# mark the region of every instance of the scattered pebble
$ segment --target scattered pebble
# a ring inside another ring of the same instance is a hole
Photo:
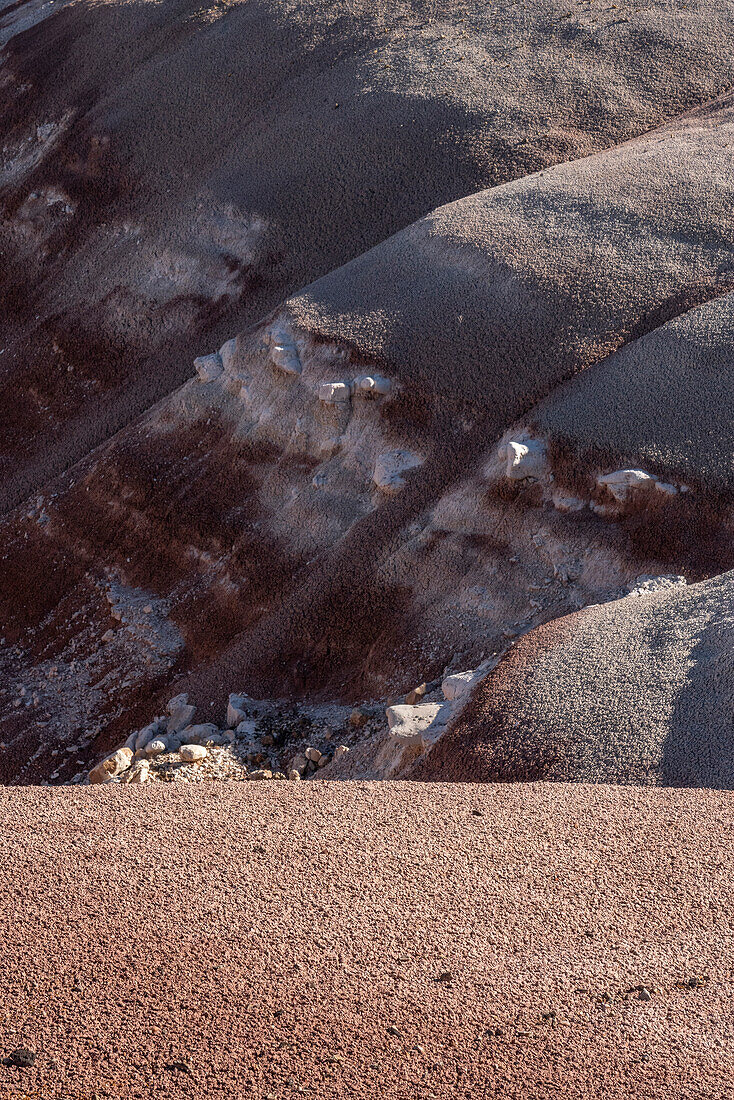
[[[9,1056],[4,1059],[4,1065],[17,1068],[29,1068],[33,1066],[36,1060],[36,1054],[25,1048],[16,1048]]]

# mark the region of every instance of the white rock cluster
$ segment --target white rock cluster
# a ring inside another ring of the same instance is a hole
[[[386,396],[391,390],[392,384],[390,379],[378,375],[372,376],[365,375],[358,377],[351,382],[343,381],[322,383],[319,387],[319,399],[326,404],[336,404],[348,401],[355,396]]]

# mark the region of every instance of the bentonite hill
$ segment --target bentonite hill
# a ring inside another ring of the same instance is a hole
[[[180,1097],[435,1100],[462,1098],[734,1099],[734,113],[734,0],[552,1],[334,0],[0,0],[0,936],[0,1100]]]

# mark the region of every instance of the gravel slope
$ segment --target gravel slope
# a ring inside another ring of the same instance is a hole
[[[675,475],[720,497],[730,498],[734,492],[734,295],[726,294],[684,313],[623,348],[554,391],[532,414],[532,422],[540,431],[572,448],[578,464],[589,463],[600,454],[617,467],[642,465],[644,469]]]
[[[6,1100],[157,1097],[398,1097],[402,1100],[465,1097],[695,1100],[731,1098],[734,865],[728,794],[555,786],[503,787],[337,784],[322,787],[250,784],[188,790],[0,790],[0,907],[3,948],[1,1055],[23,1046],[38,1055],[32,1069],[0,1066],[0,1093]],[[641,1000],[639,985],[654,991]]]
[[[734,738],[732,728],[734,705],[734,574],[728,573],[699,584],[589,607],[571,616],[549,623],[521,639],[478,689],[455,728],[443,738],[416,771],[417,778],[505,781],[536,779],[610,783],[633,783],[734,789]]]
[[[155,4],[133,0],[0,6],[0,43],[13,31],[2,60],[0,215],[8,312],[0,337],[6,352],[0,379],[2,399],[13,407],[0,468],[0,508],[17,501],[134,418],[188,376],[192,356],[244,327],[298,288],[388,237],[441,203],[616,144],[704,103],[734,86],[734,9],[730,0],[697,0],[682,7],[657,1],[631,9],[547,0],[523,8],[512,1],[435,4],[271,0],[201,4],[188,0]]]

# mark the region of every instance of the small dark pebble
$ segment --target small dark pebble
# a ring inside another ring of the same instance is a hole
[[[164,1069],[171,1071],[177,1071],[191,1075],[191,1069],[186,1063],[180,1061],[176,1062],[165,1064]]]
[[[446,983],[451,981],[453,976],[451,971],[443,971],[434,979],[438,982],[442,982]]]
[[[9,1056],[4,1059],[4,1065],[19,1068],[29,1068],[36,1062],[36,1054],[24,1048],[16,1048]]]
[[[402,1033],[400,1032],[398,1028],[393,1025],[389,1025],[386,1030],[388,1034],[394,1036],[398,1037],[402,1037]]]
[[[483,812],[481,810],[477,809],[472,809],[472,811],[471,812],[473,816],[481,817],[483,816]]]

